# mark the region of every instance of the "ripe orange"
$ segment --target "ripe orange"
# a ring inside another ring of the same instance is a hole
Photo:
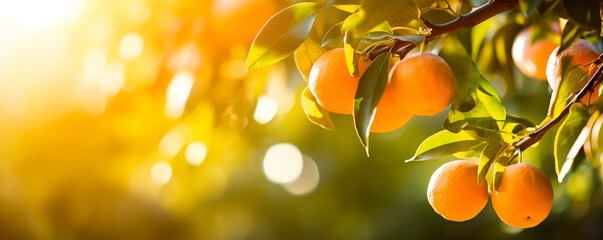
[[[546,71],[548,58],[558,44],[546,38],[543,38],[532,40],[535,29],[535,27],[533,26],[523,29],[516,37],[512,46],[512,58],[518,68],[524,75],[540,80],[544,81],[547,79],[546,75]],[[559,31],[559,26],[556,26],[557,34]]]
[[[226,45],[239,44],[243,44],[247,45],[251,43],[264,24],[272,16],[278,12],[278,8],[273,0],[215,0],[211,8],[212,14],[212,24],[218,38]]]
[[[566,49],[558,56],[556,56],[559,49],[559,46],[551,53],[548,61],[546,70],[548,83],[555,93],[559,87],[561,79],[561,59],[567,56],[571,56],[571,66],[582,65],[587,64],[597,59],[601,52],[594,44],[582,39],[578,39],[574,44]],[[591,102],[595,100],[598,96],[598,91],[594,91],[591,98]],[[582,70],[586,72],[589,70],[589,66],[581,66]],[[588,100],[588,95],[581,100],[585,105]],[[594,75],[595,69],[589,73],[589,78]]]
[[[386,88],[380,101],[375,110],[375,116],[373,122],[371,126],[370,131],[376,133],[381,133],[393,131],[403,126],[412,118],[412,114],[406,113],[403,108],[396,103],[394,98],[391,92],[391,86],[389,83]]]
[[[548,215],[552,207],[554,195],[551,183],[545,174],[537,168],[529,164],[524,163],[520,163],[509,166],[504,170],[498,192],[492,192],[492,205],[499,218],[507,224],[519,228],[528,228],[536,226],[544,220]]]
[[[488,200],[488,188],[486,183],[478,184],[477,177],[478,165],[472,162],[461,160],[457,160],[444,164],[435,171],[430,180],[427,192],[428,201],[437,213],[448,220],[461,222],[471,219],[477,215],[485,206]]]
[[[440,57],[431,53],[420,52],[407,56],[396,64],[390,72],[392,92],[397,103],[405,109],[409,113],[414,115],[431,116],[443,111],[451,102],[455,89],[455,79],[452,71],[448,64]]]
[[[337,48],[326,52],[318,58],[312,67],[309,79],[309,89],[316,98],[319,104],[328,111],[341,114],[351,114],[353,111],[354,99],[360,77],[355,77],[351,76],[346,65],[344,48]],[[358,64],[361,75],[371,62],[360,59]]]

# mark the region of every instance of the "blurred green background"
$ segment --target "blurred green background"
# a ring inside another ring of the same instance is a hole
[[[490,204],[474,219],[461,223],[447,221],[433,211],[425,197],[430,176],[440,165],[452,158],[420,162],[404,163],[426,137],[440,130],[446,111],[433,117],[415,117],[405,126],[395,132],[371,135],[371,156],[367,157],[355,134],[351,116],[333,115],[336,131],[327,131],[307,121],[300,104],[300,93],[306,85],[291,59],[265,69],[245,71],[244,63],[249,45],[264,22],[273,14],[294,2],[283,0],[24,0],[0,2],[0,239],[429,239],[440,238],[603,239],[603,195],[600,172],[588,162],[581,163],[563,185],[555,182],[552,148],[553,134],[548,134],[540,144],[524,152],[524,161],[536,165],[551,177],[555,191],[554,207],[547,220],[535,228],[523,230],[509,227],[498,219]],[[504,96],[502,79],[491,78],[509,112],[539,122],[546,114],[550,94],[547,83],[518,77],[519,92],[512,96]],[[333,9],[326,25],[337,23],[338,10]]]

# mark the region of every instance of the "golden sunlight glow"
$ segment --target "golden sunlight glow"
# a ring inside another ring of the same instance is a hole
[[[167,91],[165,111],[166,116],[171,119],[177,119],[182,115],[191,90],[194,82],[194,76],[192,72],[188,71],[181,71],[176,74],[168,87]]]
[[[0,20],[6,20],[12,23],[29,27],[46,27],[61,23],[73,19],[80,10],[82,1],[76,0],[4,0],[0,0]]]
[[[98,86],[102,79],[105,72],[106,66],[106,55],[105,51],[99,50],[95,50],[90,52],[86,58],[82,74],[82,85],[85,90],[92,89]]]
[[[301,175],[303,167],[303,159],[300,150],[295,146],[289,143],[281,143],[271,146],[266,153],[263,162],[263,169],[266,176],[269,180],[275,183],[284,184],[290,183],[296,180]]]
[[[260,124],[265,124],[269,122],[273,119],[277,112],[278,107],[274,99],[269,96],[260,96],[258,99],[255,111],[253,116],[255,121],[259,123]]]
[[[317,186],[319,182],[319,170],[315,162],[310,158],[304,155],[303,162],[303,170],[300,176],[293,182],[284,185],[285,190],[294,195],[304,195],[309,193],[313,191]]]
[[[164,135],[159,144],[159,152],[164,156],[170,158],[172,158],[176,156],[184,144],[183,136],[175,128]]]
[[[106,97],[111,98],[117,94],[121,89],[123,85],[125,80],[124,71],[124,65],[119,62],[113,62],[108,65],[106,71],[102,80],[100,83],[99,88],[100,90]]]
[[[196,142],[190,143],[186,149],[185,154],[186,161],[190,164],[194,166],[198,166],[204,161],[207,154],[207,147],[203,143],[199,141],[194,141]]]
[[[154,183],[161,186],[166,184],[171,179],[172,175],[172,169],[169,163],[162,161],[161,161],[154,164],[151,170],[151,178]]]
[[[125,60],[132,60],[138,57],[139,57],[142,52],[143,48],[143,40],[141,36],[139,34],[135,33],[128,33],[122,38],[120,43],[119,50],[120,56]]]
[[[182,137],[179,132],[175,130],[172,130],[167,133],[163,137],[159,143],[159,153],[164,156],[169,157],[167,158],[172,158],[176,156],[184,144],[184,139],[183,141]]]

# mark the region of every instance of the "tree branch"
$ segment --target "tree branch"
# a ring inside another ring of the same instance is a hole
[[[425,38],[425,42],[428,42],[444,34],[457,31],[464,28],[472,27],[498,14],[514,8],[518,6],[518,0],[489,0],[487,3],[479,7],[472,9],[472,11],[466,14],[460,16],[454,20],[444,24],[432,24],[426,21],[425,20],[425,25],[431,29],[431,34]],[[391,52],[399,55],[403,57],[409,50],[415,47],[414,43],[398,40],[391,48]],[[374,50],[371,54],[369,58],[374,59],[381,53],[389,51],[391,47],[385,47]]]
[[[567,104],[560,114],[554,119],[547,123],[543,126],[529,134],[528,136],[515,144],[516,147],[521,151],[523,151],[540,140],[546,132],[563,119],[569,112],[571,105],[579,101],[583,98],[586,94],[594,89],[595,84],[603,71],[603,66],[600,66],[596,72],[593,76],[581,90],[572,100],[569,104]]]

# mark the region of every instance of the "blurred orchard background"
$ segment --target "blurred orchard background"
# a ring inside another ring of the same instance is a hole
[[[371,135],[371,158],[367,157],[355,134],[351,116],[333,115],[337,131],[327,131],[307,121],[300,103],[300,93],[306,85],[291,59],[267,68],[246,72],[244,62],[251,42],[265,21],[277,11],[298,1],[270,0],[0,0],[0,239],[430,239],[438,237],[555,239],[582,238],[602,239],[603,233],[602,195],[599,169],[583,166],[562,185],[553,180],[555,200],[551,215],[537,228],[522,230],[509,227],[500,221],[489,205],[473,220],[461,223],[449,222],[433,211],[426,199],[426,188],[433,170],[452,158],[404,164],[424,138],[440,130],[446,111],[434,117],[415,117],[404,127],[391,133]],[[518,77],[521,85],[517,94],[506,97],[501,79],[490,78],[510,113],[528,117],[538,123],[546,114],[549,97],[546,83]],[[524,161],[536,165],[555,180],[552,147],[553,134],[548,134],[542,142],[524,153]],[[318,15],[325,31],[346,16],[336,8]],[[505,16],[498,16],[493,21],[504,22]]]

